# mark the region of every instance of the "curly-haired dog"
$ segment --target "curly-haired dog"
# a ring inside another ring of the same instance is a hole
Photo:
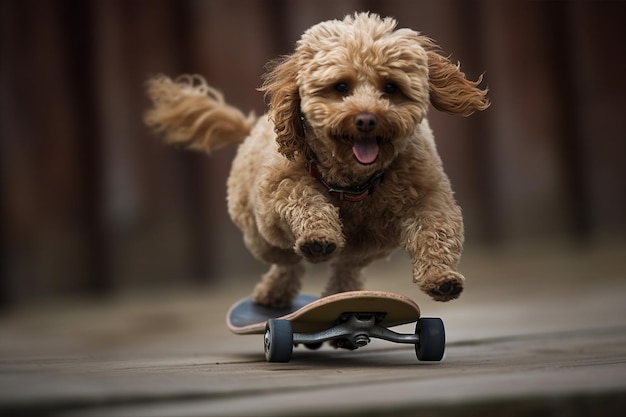
[[[261,89],[269,100],[269,115],[256,119],[224,103],[221,94],[208,86],[200,76],[184,76],[174,81],[162,75],[148,81],[148,92],[155,106],[146,115],[147,125],[165,133],[167,141],[209,152],[231,143],[241,143],[228,180],[228,210],[234,222],[243,232],[246,246],[257,259],[273,264],[253,291],[253,299],[260,304],[284,308],[299,291],[305,270],[304,260],[312,262],[330,261],[332,271],[323,295],[363,288],[362,269],[374,260],[388,256],[395,248],[404,247],[413,262],[413,281],[436,301],[447,301],[459,297],[465,280],[456,270],[464,241],[462,216],[442,166],[426,116],[431,103],[437,110],[464,115],[488,108],[487,90],[478,89],[480,81],[469,81],[458,67],[438,53],[436,43],[410,29],[396,29],[396,20],[365,13],[317,24],[304,33],[293,54],[276,61],[267,73]]]

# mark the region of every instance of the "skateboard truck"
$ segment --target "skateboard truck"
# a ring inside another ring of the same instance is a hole
[[[415,334],[400,334],[386,328],[378,324],[384,317],[386,313],[343,313],[335,325],[328,329],[317,333],[293,333],[293,343],[298,344],[316,344],[331,340],[336,340],[337,347],[353,350],[365,346],[370,343],[371,338],[376,338],[399,343],[415,344],[419,343],[419,336]]]

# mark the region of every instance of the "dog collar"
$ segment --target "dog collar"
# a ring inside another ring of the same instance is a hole
[[[365,183],[345,188],[332,185],[324,180],[318,168],[314,155],[309,154],[306,159],[305,166],[310,175],[323,185],[331,195],[341,201],[357,202],[363,200],[373,193],[376,186],[382,182],[384,175],[384,171],[376,171]]]

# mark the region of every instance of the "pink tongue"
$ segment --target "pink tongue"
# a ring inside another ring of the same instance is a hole
[[[379,152],[379,149],[376,138],[370,138],[366,139],[360,140],[355,140],[352,150],[358,161],[363,164],[367,164],[371,163],[375,161]]]

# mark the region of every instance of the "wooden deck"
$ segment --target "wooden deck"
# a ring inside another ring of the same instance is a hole
[[[409,295],[419,303],[424,315],[443,318],[448,338],[446,356],[441,363],[418,363],[412,346],[376,341],[356,351],[335,350],[326,346],[315,352],[298,347],[291,362],[282,364],[264,362],[261,336],[236,336],[227,331],[223,318],[229,305],[249,292],[254,282],[243,278],[235,285],[225,281],[218,286],[191,291],[176,290],[151,294],[135,294],[102,301],[73,300],[29,307],[0,317],[0,415],[53,416],[363,416],[536,415],[551,416],[621,415],[626,407],[626,250],[622,244],[590,248],[555,247],[467,252],[462,266],[469,283],[461,299],[447,304],[428,301],[410,282],[408,261],[398,254],[392,262],[378,264],[367,271],[369,288],[396,291]],[[318,292],[324,280],[313,276],[304,283],[306,292]]]

